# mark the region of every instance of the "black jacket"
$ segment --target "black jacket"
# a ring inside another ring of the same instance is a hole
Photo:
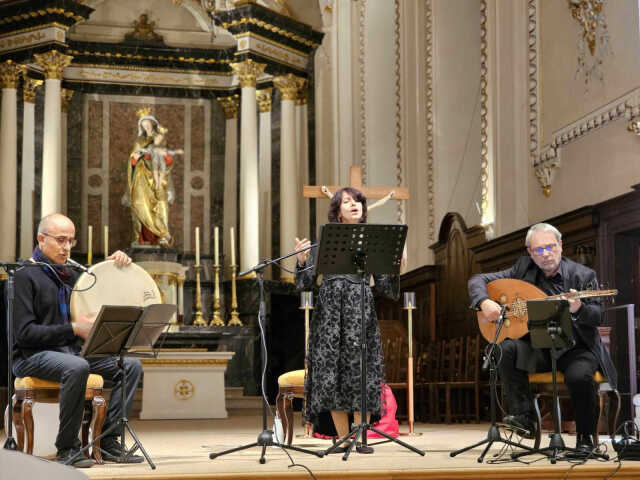
[[[617,386],[617,373],[608,353],[602,344],[597,327],[601,324],[603,310],[601,301],[596,298],[582,299],[582,306],[573,316],[573,331],[592,352],[598,360],[604,374],[613,388]],[[489,298],[486,287],[487,283],[497,279],[510,278],[523,280],[537,286],[542,279],[544,274],[529,256],[521,256],[511,268],[498,272],[474,275],[468,282],[468,289],[472,307],[479,308],[479,304],[485,299]],[[598,289],[596,274],[593,270],[562,256],[559,269],[564,285],[564,291],[568,292],[572,288],[576,290]]]
[[[42,268],[33,267],[19,269],[15,275],[15,294],[13,322],[13,357],[14,361],[27,358],[35,353],[46,350],[73,353],[77,352],[76,343],[78,339],[73,332],[70,322],[66,320],[60,312],[58,301],[58,288],[54,280],[47,276]],[[77,273],[71,272],[70,287],[77,279]]]

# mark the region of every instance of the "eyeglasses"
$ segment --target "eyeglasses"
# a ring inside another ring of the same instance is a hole
[[[534,254],[541,255],[546,251],[546,252],[550,252],[554,251],[557,246],[557,244],[553,243],[555,244],[549,244],[541,247],[533,248],[531,250]]]
[[[45,232],[41,232],[42,234],[43,235],[54,239],[60,246],[64,246],[67,244],[72,248],[76,246],[77,242],[77,239],[73,238],[69,238],[62,236],[58,236],[60,237],[53,236]]]

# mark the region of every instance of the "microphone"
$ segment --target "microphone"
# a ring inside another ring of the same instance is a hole
[[[83,265],[70,258],[68,258],[66,262],[67,265],[80,270],[82,271],[93,275],[93,273],[89,271],[89,269]]]

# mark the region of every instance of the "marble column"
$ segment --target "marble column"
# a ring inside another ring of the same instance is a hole
[[[231,227],[236,228],[238,212],[237,211],[237,178],[238,156],[238,115],[239,97],[237,94],[231,96],[223,97],[219,97],[218,100],[224,111],[225,117],[225,145],[224,190],[223,219],[223,232],[227,232],[223,239],[227,238]],[[230,252],[231,246],[229,241],[223,240],[223,246],[224,262],[228,265],[231,257]]]
[[[17,178],[17,85],[23,67],[10,60],[0,63],[0,85],[2,89],[2,104],[0,116],[0,226],[0,261],[13,261],[16,257],[16,244]]]
[[[296,133],[294,103],[297,97],[299,88],[305,80],[292,74],[288,74],[274,78],[274,85],[281,93],[281,154],[280,177],[280,253],[283,255],[294,250],[295,246],[295,237],[301,237],[302,233],[298,232],[299,205],[302,199],[296,157]],[[281,262],[289,270],[295,270],[295,256]],[[282,268],[280,277],[282,281],[293,281],[293,275]]]
[[[272,166],[271,157],[272,153],[271,146],[272,141],[271,132],[271,114],[272,88],[257,90],[257,98],[259,110],[259,187],[260,208],[259,215],[261,221],[260,234],[260,250],[259,254],[261,259],[272,258],[272,206],[271,185],[272,179],[271,172]],[[267,269],[267,275],[271,275],[272,269]]]
[[[305,79],[297,93],[295,104],[296,145],[299,179],[299,186],[311,184],[309,176],[308,124],[307,103],[307,81]],[[301,200],[298,214],[298,232],[306,238],[310,238],[310,200],[299,196]]]
[[[22,150],[22,170],[21,203],[20,238],[19,257],[24,258],[29,258],[35,245],[33,205],[35,186],[35,103],[36,89],[43,84],[43,80],[32,79],[25,75],[23,85],[23,127]]]
[[[40,54],[34,54],[35,62],[44,69],[45,79],[45,96],[42,169],[41,217],[53,213],[62,211],[62,187],[61,144],[61,88],[62,70],[71,62],[72,57],[61,53],[55,50]]]
[[[68,169],[67,146],[68,124],[68,105],[74,93],[74,91],[66,89],[61,89],[61,152],[60,156],[61,176],[61,210],[65,215],[68,213],[67,196],[68,195],[67,188],[68,183],[67,176]]]
[[[239,270],[243,271],[259,262],[259,248],[257,240],[259,236],[259,200],[257,134],[257,111],[256,88],[257,78],[263,74],[266,64],[253,62],[250,58],[242,62],[230,64],[234,72],[238,77],[241,88],[240,177],[240,214],[239,253],[240,253]]]

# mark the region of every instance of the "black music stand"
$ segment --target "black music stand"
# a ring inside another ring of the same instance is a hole
[[[323,457],[323,452],[318,452],[290,445],[279,443],[272,430],[267,430],[267,403],[265,383],[265,375],[267,363],[267,349],[265,335],[266,311],[266,307],[264,291],[264,270],[268,265],[275,264],[286,258],[296,255],[301,252],[314,248],[315,244],[307,247],[287,254],[280,257],[263,261],[245,271],[239,273],[238,277],[243,277],[253,272],[256,274],[259,288],[259,308],[257,320],[260,330],[261,342],[262,380],[261,386],[262,392],[262,430],[258,435],[256,442],[254,442],[220,452],[208,454],[210,459],[214,459],[221,456],[233,453],[254,447],[261,447],[261,455],[259,459],[259,464],[266,464],[265,454],[267,446],[276,446],[285,450],[291,450],[320,457]]]
[[[503,443],[509,446],[514,447],[522,448],[529,451],[531,448],[527,446],[503,437],[499,429],[497,421],[496,401],[497,393],[497,382],[498,378],[497,371],[496,349],[500,349],[497,341],[506,318],[506,314],[508,309],[506,305],[502,307],[493,341],[487,347],[485,351],[485,359],[482,366],[482,370],[490,369],[490,419],[491,421],[487,435],[484,439],[460,449],[450,452],[450,456],[454,457],[458,455],[481,445],[487,444],[481,454],[477,459],[477,463],[482,463],[493,443]]]
[[[373,453],[373,449],[367,445],[367,431],[372,430],[381,436],[423,456],[425,452],[395,438],[369,424],[366,419],[367,409],[366,387],[367,369],[366,359],[367,355],[366,328],[364,315],[365,303],[365,289],[371,274],[399,274],[401,261],[408,228],[406,225],[348,224],[332,223],[321,226],[319,249],[314,268],[314,274],[358,274],[361,278],[361,337],[360,341],[361,385],[361,423],[353,426],[352,430],[323,453],[328,454],[334,451],[342,444],[348,441],[351,436],[356,435],[342,458],[345,462],[361,437],[363,444],[355,449],[360,453]]]
[[[561,435],[559,406],[557,388],[557,365],[556,350],[573,346],[572,322],[568,300],[559,300],[540,299],[527,301],[528,325],[532,346],[536,348],[551,348],[550,354],[552,369],[552,395],[554,432],[550,434],[550,442],[548,447],[522,452],[513,453],[511,457],[515,459],[534,454],[542,454],[549,458],[551,463],[555,464],[558,459],[578,459],[578,456],[568,457],[558,457],[558,453],[583,453],[575,448],[566,447]],[[609,459],[608,455],[592,452],[591,458]]]
[[[121,391],[121,407],[120,418],[65,463],[69,464],[98,440],[119,428],[121,449],[125,452],[120,460],[125,461],[139,449],[152,469],[156,467],[142,445],[127,418],[125,396],[126,374],[124,363],[124,356],[137,356],[146,357],[155,356],[153,345],[169,323],[178,308],[174,305],[162,304],[154,304],[146,307],[128,306],[102,306],[81,351],[82,357],[117,357],[117,365],[123,384]],[[134,441],[134,445],[127,451],[125,441],[125,429],[128,430]]]

